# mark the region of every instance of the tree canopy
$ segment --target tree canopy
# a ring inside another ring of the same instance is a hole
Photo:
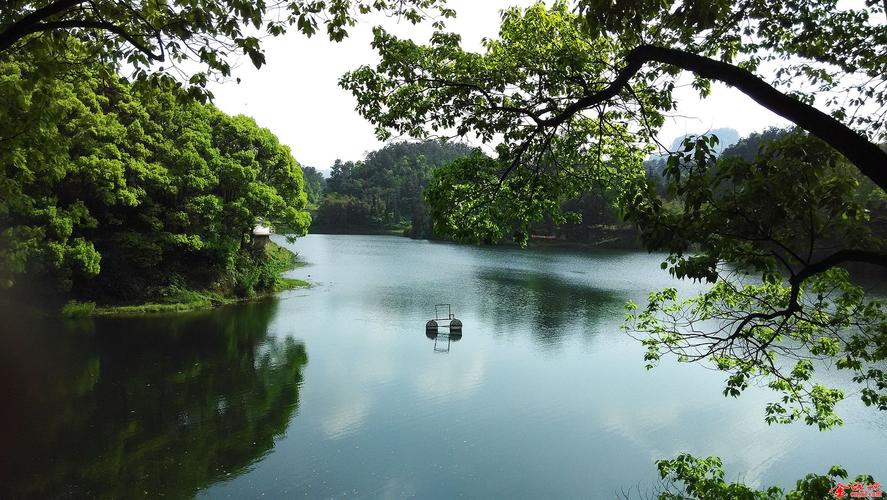
[[[324,195],[318,207],[316,228],[336,231],[396,228],[412,224],[417,231],[419,226],[425,224],[426,213],[422,192],[429,182],[435,169],[471,152],[471,148],[463,144],[434,141],[414,142],[403,142],[389,143],[381,149],[368,153],[363,161],[354,162],[337,160],[332,167],[330,177],[326,182]]]
[[[191,95],[205,97],[209,94],[205,87],[209,77],[229,77],[235,58],[245,54],[258,69],[266,62],[261,42],[268,36],[278,36],[292,29],[311,37],[323,26],[330,40],[341,41],[355,22],[355,16],[376,11],[400,16],[415,24],[436,10],[438,22],[455,14],[440,0],[346,0],[342,1],[284,0],[265,1],[233,0],[112,1],[108,0],[9,0],[0,5],[0,62],[15,59],[77,65],[71,58],[71,45],[86,46],[79,61],[103,61],[113,70],[130,69],[137,79],[176,77],[187,81]]]
[[[438,28],[426,46],[398,38],[377,27],[373,35],[381,62],[345,74],[340,83],[357,97],[359,112],[376,125],[380,139],[395,134],[473,136],[497,146],[493,157],[474,152],[436,171],[426,194],[436,231],[466,240],[494,241],[508,236],[525,243],[534,220],[565,221],[564,204],[588,192],[607,191],[626,219],[636,225],[647,248],[669,252],[663,267],[676,277],[707,281],[712,285],[698,297],[680,298],[673,289],[652,293],[645,307],[630,304],[625,328],[647,345],[646,361],[651,368],[667,352],[684,361],[706,361],[726,374],[724,395],[739,396],[753,381],[762,381],[778,395],[764,410],[770,423],[802,421],[825,430],[842,422],[834,410],[844,390],[819,384],[813,374],[823,364],[850,372],[865,405],[887,410],[887,314],[845,268],[849,263],[887,267],[883,221],[871,218],[887,187],[887,90],[887,4],[873,0],[846,8],[835,0],[579,1],[504,10],[499,37],[485,41],[482,54],[462,50],[459,36]],[[311,36],[322,24],[333,41],[344,37],[356,14],[383,11],[419,21],[427,8],[437,8],[442,19],[453,14],[439,0],[250,2],[237,0],[151,2],[58,0],[17,1],[0,5],[0,143],[0,288],[17,287],[27,274],[46,278],[62,289],[99,287],[102,279],[137,291],[157,284],[155,276],[180,276],[200,261],[207,273],[189,278],[209,283],[226,279],[249,291],[261,278],[248,252],[250,228],[260,220],[304,232],[308,223],[302,171],[276,138],[247,117],[232,117],[182,97],[205,96],[208,77],[230,75],[233,56],[243,53],[258,67],[265,63],[260,40],[292,28]],[[714,137],[687,137],[664,166],[664,192],[652,186],[643,165],[668,114],[678,111],[673,92],[686,71],[703,98],[714,80],[730,85],[798,127],[746,147],[745,153],[716,158]],[[361,170],[361,163],[337,165],[327,189],[358,200],[365,213],[404,214],[383,197],[402,188],[382,169]],[[719,462],[680,457],[660,463],[660,474],[682,481],[691,495],[768,497],[724,482]],[[822,488],[824,475],[798,485],[799,495]],[[426,165],[393,163],[398,168],[428,172]],[[116,76],[122,69],[133,71],[132,84]],[[174,75],[187,78],[188,91],[181,91]],[[371,178],[375,188],[348,186]]]
[[[652,142],[665,114],[676,107],[672,93],[682,69],[695,75],[695,85],[705,96],[712,78],[734,86],[769,109],[789,119],[841,152],[883,189],[887,183],[883,165],[887,155],[874,143],[885,139],[885,35],[882,25],[883,7],[873,2],[860,9],[839,10],[833,0],[810,2],[689,2],[677,8],[670,2],[640,2],[642,26],[636,27],[633,8],[624,3],[579,2],[579,8],[588,14],[580,19],[563,1],[548,9],[540,3],[523,11],[515,8],[505,11],[499,38],[487,41],[483,55],[462,51],[459,36],[441,31],[433,35],[428,46],[420,46],[377,29],[374,43],[382,59],[377,68],[363,67],[346,75],[341,83],[358,97],[358,110],[376,125],[382,137],[392,131],[420,135],[449,129],[461,135],[473,132],[486,141],[502,133],[502,160],[514,167],[539,165],[547,155],[561,158],[576,145],[609,158],[607,139],[618,138],[630,144]]]
[[[345,75],[340,83],[357,97],[359,111],[375,125],[381,138],[393,132],[422,136],[434,133],[474,134],[486,142],[498,141],[497,157],[464,159],[439,172],[441,189],[431,188],[428,195],[437,229],[464,239],[485,241],[512,235],[525,241],[528,223],[545,215],[559,217],[563,201],[587,190],[606,188],[620,193],[618,203],[625,216],[640,228],[646,247],[671,252],[664,266],[676,276],[717,283],[710,293],[676,306],[669,302],[675,297],[654,295],[635,327],[652,335],[647,359],[655,359],[659,348],[677,349],[683,360],[709,360],[730,374],[726,393],[739,394],[751,377],[764,376],[784,398],[768,407],[768,420],[789,421],[799,418],[826,428],[839,422],[832,412],[842,393],[810,383],[813,367],[806,357],[825,355],[840,367],[855,370],[865,403],[887,409],[887,377],[875,366],[885,355],[887,325],[879,302],[867,300],[838,267],[852,261],[884,265],[883,240],[868,229],[867,201],[859,198],[860,172],[882,190],[887,184],[887,154],[872,141],[884,139],[885,36],[882,5],[870,2],[863,8],[839,10],[834,2],[689,2],[676,7],[669,2],[609,3],[579,2],[580,16],[564,2],[505,10],[498,38],[485,41],[483,54],[464,51],[457,35],[437,31],[424,47],[376,29],[374,44],[382,59],[376,67],[364,66]],[[676,108],[672,95],[681,69],[694,73],[696,87],[706,96],[711,78],[726,82],[805,129],[761,151],[760,161],[714,160],[715,139],[688,138],[680,151],[673,151],[666,172],[675,204],[665,204],[649,184],[641,164],[667,114]],[[720,329],[702,329],[701,337],[711,349],[698,351],[681,320],[663,329],[662,317],[674,320],[678,311],[701,321],[721,320]],[[729,264],[756,283],[742,283],[721,266]],[[781,63],[768,84],[767,63]],[[837,91],[850,93],[846,102],[828,97]],[[804,354],[793,353],[791,342],[802,342]],[[801,82],[815,84],[814,91],[800,92]]]
[[[118,297],[139,297],[153,286],[169,285],[174,276],[191,277],[204,286],[226,275],[244,291],[256,285],[238,272],[245,269],[251,231],[258,220],[292,229],[295,234],[304,234],[310,221],[301,170],[290,153],[269,130],[258,127],[252,118],[228,116],[212,107],[182,98],[174,85],[131,85],[95,66],[82,68],[77,79],[70,81],[41,78],[27,62],[0,63],[0,97],[5,104],[0,111],[0,243],[0,289],[36,283],[89,295],[113,288]],[[204,264],[196,268],[189,263],[198,261]]]
[[[302,173],[305,184],[305,190],[308,198],[309,204],[315,208],[320,201],[320,200],[325,188],[326,180],[323,175],[322,172],[313,167],[307,166],[302,166]]]

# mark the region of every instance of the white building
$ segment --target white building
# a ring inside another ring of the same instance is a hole
[[[270,240],[270,236],[272,232],[271,227],[264,225],[262,221],[260,221],[254,228],[252,232],[252,239],[254,247],[264,248]]]

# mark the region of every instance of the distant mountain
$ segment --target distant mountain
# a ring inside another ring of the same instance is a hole
[[[737,131],[732,128],[718,128],[705,133],[705,135],[713,135],[717,136],[719,140],[719,144],[716,146],[715,151],[720,154],[727,148],[733,145],[739,141],[740,137]],[[686,135],[685,135],[674,138],[669,149],[672,151],[678,150],[681,146]]]

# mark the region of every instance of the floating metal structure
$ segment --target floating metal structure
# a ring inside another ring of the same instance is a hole
[[[462,327],[462,323],[460,320],[456,319],[452,311],[451,304],[435,304],[435,317],[426,323],[426,331],[431,330],[436,330],[439,328],[448,328],[451,333],[461,333]]]
[[[450,347],[450,342],[455,342],[460,340],[462,336],[462,323],[459,319],[455,318],[450,304],[435,304],[435,317],[426,322],[426,336],[430,339],[434,340],[434,352],[448,352]],[[437,343],[439,338],[447,341],[445,346]],[[439,332],[439,328],[444,328],[448,330],[444,333]]]

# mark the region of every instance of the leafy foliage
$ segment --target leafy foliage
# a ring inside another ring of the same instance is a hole
[[[309,223],[301,170],[289,152],[270,131],[258,127],[252,119],[242,116],[230,117],[211,107],[183,99],[173,86],[133,85],[108,76],[104,68],[83,68],[81,77],[71,82],[42,78],[26,63],[0,64],[0,92],[2,96],[0,145],[0,288],[23,288],[38,283],[83,296],[108,299],[139,298],[182,279],[195,286],[237,282],[235,274],[243,268],[243,254],[250,251],[250,233],[259,218],[303,235]]]
[[[611,2],[596,0],[578,0],[577,7],[584,20],[588,36],[613,36],[628,46],[648,43],[675,48],[714,58],[762,75],[772,70],[773,78],[767,77],[775,86],[806,102],[812,102],[816,96],[821,96],[823,105],[833,115],[873,141],[887,140],[887,116],[883,113],[887,98],[887,89],[884,84],[887,77],[887,33],[883,28],[887,6],[877,1],[842,6],[835,0],[798,1],[794,0],[725,0],[678,2],[670,0],[643,0],[632,2]],[[695,85],[704,95],[710,85],[703,79],[697,79]]]
[[[658,495],[659,500],[673,500],[691,498],[702,498],[712,500],[828,500],[836,497],[831,493],[837,481],[848,478],[846,470],[833,465],[825,475],[809,474],[796,482],[795,490],[785,491],[778,487],[771,487],[765,490],[757,490],[742,483],[729,483],[725,481],[722,463],[718,457],[696,458],[688,454],[681,454],[674,459],[657,461],[658,470],[661,478],[666,481],[667,488]],[[874,479],[867,475],[856,476],[855,482],[867,484],[874,483]]]
[[[784,116],[793,117],[854,160],[866,174],[884,186],[883,152],[856,133],[874,140],[884,139],[883,91],[884,35],[873,18],[882,8],[874,3],[858,10],[838,10],[833,1],[764,3],[750,0],[746,2],[690,2],[673,9],[672,2],[641,2],[637,6],[578,2],[584,17],[575,16],[565,2],[504,11],[498,39],[486,40],[483,54],[463,51],[458,35],[438,31],[424,47],[377,29],[374,44],[382,60],[374,67],[364,66],[343,76],[340,84],[357,96],[359,111],[376,125],[379,137],[403,133],[421,137],[431,134],[475,135],[487,142],[499,142],[500,179],[528,170],[523,179],[560,176],[561,193],[525,191],[529,196],[567,195],[610,182],[610,189],[639,191],[637,158],[650,148],[665,115],[676,108],[672,94],[682,67],[701,73],[694,84],[704,96],[709,86],[707,78],[720,77],[743,88]],[[773,88],[755,73],[759,64],[788,56],[800,61],[781,65]],[[838,103],[830,97],[832,92],[865,96],[850,99],[855,104]],[[832,117],[806,104],[819,94]],[[634,23],[621,15],[649,16],[642,27],[629,29]],[[490,186],[491,195],[506,197],[523,192],[516,189],[499,193]],[[866,83],[843,88],[860,76]],[[454,203],[445,203],[438,211],[455,208]],[[848,105],[857,107],[851,118]],[[835,69],[824,67],[842,61]],[[866,152],[855,155],[858,145]]]
[[[840,422],[831,411],[842,394],[809,384],[812,365],[783,366],[774,359],[777,352],[799,359],[824,356],[833,363],[846,356],[860,381],[873,384],[864,395],[865,402],[883,408],[885,381],[876,366],[860,367],[884,359],[884,324],[879,303],[868,301],[836,267],[850,261],[884,264],[882,239],[867,225],[868,211],[857,172],[825,143],[797,133],[761,150],[759,159],[726,158],[712,167],[716,137],[689,139],[668,160],[663,172],[668,181],[665,201],[650,186],[640,162],[666,113],[675,107],[671,95],[678,69],[639,61],[637,48],[728,72],[720,63],[697,56],[715,56],[754,71],[762,60],[791,54],[803,60],[797,68],[834,63],[845,55],[839,74],[871,73],[883,63],[882,54],[871,54],[870,47],[884,45],[883,35],[868,25],[881,6],[836,13],[832,1],[806,2],[791,14],[824,31],[808,31],[787,43],[783,37],[796,32],[798,20],[785,18],[791,2],[777,3],[772,13],[763,3],[691,2],[673,10],[670,1],[590,7],[580,1],[580,9],[592,19],[576,17],[563,2],[504,11],[498,39],[486,41],[482,55],[461,50],[458,36],[437,32],[426,47],[395,38],[378,29],[374,43],[382,59],[375,68],[362,67],[344,76],[341,83],[356,95],[360,112],[378,126],[380,137],[392,131],[419,135],[445,130],[500,141],[496,158],[472,157],[440,171],[428,194],[436,229],[469,240],[492,240],[508,235],[523,243],[529,221],[561,216],[562,202],[597,187],[616,192],[624,217],[638,226],[646,247],[671,253],[664,266],[675,276],[722,283],[690,303],[679,303],[668,293],[654,296],[631,328],[650,333],[648,359],[653,362],[662,350],[677,352],[684,360],[711,360],[734,376],[727,388],[742,391],[750,377],[774,377],[772,386],[787,398],[768,407],[771,421],[805,420],[825,428]],[[883,129],[876,110],[869,121],[848,120],[871,137],[880,137]],[[878,72],[863,86],[872,92],[874,108],[884,105],[877,82],[885,73]],[[840,80],[815,71],[809,77],[828,93]],[[819,348],[822,337],[834,339],[839,350]],[[647,20],[634,32],[629,11]],[[859,53],[847,54],[849,41],[859,42]],[[740,71],[740,78],[755,81],[753,74]],[[741,29],[736,19],[753,20]],[[696,81],[703,95],[708,83]],[[767,20],[786,21],[768,28]],[[649,43],[669,46],[664,52]]]
[[[401,227],[408,224],[421,224],[425,212],[422,192],[429,182],[435,169],[469,153],[471,149],[463,144],[432,141],[418,142],[398,142],[389,144],[379,150],[368,153],[364,160],[357,162],[337,160],[332,167],[330,178],[326,181],[325,192],[317,213],[316,227],[326,230],[338,230]]]
[[[645,129],[628,123],[645,106],[655,109],[668,103],[670,91],[659,91],[642,82],[614,96],[615,105],[598,109],[593,116],[578,116],[561,127],[554,123],[551,130],[542,129],[565,103],[605,87],[621,48],[611,39],[588,40],[577,18],[562,1],[548,10],[540,3],[524,11],[514,8],[504,11],[499,39],[486,41],[483,55],[462,51],[458,35],[435,33],[429,46],[420,46],[408,40],[400,40],[377,28],[374,43],[383,59],[376,68],[362,67],[342,77],[341,84],[357,96],[359,111],[377,126],[379,137],[387,137],[390,131],[422,137],[435,133],[474,134],[486,141],[502,139],[493,164],[478,157],[476,170],[464,163],[453,167],[453,174],[440,174],[455,183],[458,171],[473,177],[464,179],[459,190],[431,192],[431,214],[437,226],[450,227],[472,209],[460,205],[469,199],[486,207],[526,207],[525,211],[506,218],[501,210],[491,209],[477,212],[463,223],[464,233],[457,236],[470,238],[475,229],[480,240],[503,235],[524,235],[531,217],[548,216],[561,221],[560,203],[601,187],[616,191],[645,175],[639,164],[649,149],[632,138]],[[660,124],[662,117],[651,112],[649,119],[653,125]]]
[[[156,81],[174,76],[187,81],[190,95],[201,97],[212,96],[205,87],[209,77],[230,75],[234,58],[245,54],[257,69],[266,63],[261,41],[268,36],[279,36],[291,29],[311,37],[323,26],[330,40],[341,41],[355,22],[355,16],[376,11],[399,16],[413,23],[419,23],[434,9],[439,16],[436,25],[455,14],[440,0],[347,0],[339,1],[287,0],[269,2],[244,0],[178,0],[159,2],[96,0],[9,0],[0,5],[0,62],[14,59],[35,62],[68,63],[72,46],[86,47],[82,62],[100,60],[109,63],[112,70],[131,69],[136,79]]]
[[[503,168],[502,163],[476,151],[473,155],[457,160],[446,167],[435,172],[435,176],[426,193],[426,198],[431,205],[435,231],[439,234],[451,235],[460,240],[480,242],[496,242],[508,236],[521,244],[526,244],[530,230],[530,222],[542,219],[546,215],[552,217],[557,224],[566,220],[560,213],[562,199],[550,195],[559,191],[558,179],[547,176],[527,178],[518,173],[502,180],[499,175]],[[445,212],[435,209],[445,205],[449,207]],[[496,196],[506,192],[511,196]]]
[[[686,140],[685,152],[671,157],[666,171],[670,190],[680,203],[625,203],[629,216],[639,224],[646,247],[671,253],[664,264],[674,276],[714,282],[709,290],[689,300],[678,300],[674,288],[651,294],[646,308],[637,313],[633,304],[626,329],[642,333],[649,368],[667,351],[684,361],[708,360],[728,374],[724,395],[737,396],[755,379],[762,379],[782,396],[765,408],[768,423],[786,423],[801,419],[824,430],[842,422],[833,409],[845,394],[838,388],[829,388],[814,382],[815,367],[823,361],[854,372],[864,404],[887,410],[887,379],[879,366],[887,354],[887,316],[880,301],[867,299],[863,290],[851,282],[849,273],[839,266],[848,261],[879,262],[883,240],[872,234],[866,197],[860,192],[858,174],[824,143],[796,131],[764,145],[755,161],[729,156],[714,163],[710,151],[711,139]]]
[[[309,204],[315,207],[318,205],[325,189],[326,180],[321,171],[309,166],[302,166],[302,173],[305,185],[305,189],[308,199]]]
[[[884,3],[875,1],[846,8],[834,0],[644,1],[632,2],[578,0],[578,16],[563,2],[504,11],[498,39],[485,41],[483,53],[464,52],[456,35],[438,31],[424,47],[377,30],[374,42],[382,60],[374,67],[364,66],[342,77],[341,85],[357,97],[359,111],[376,125],[380,138],[392,133],[473,135],[498,145],[496,158],[471,157],[441,171],[428,193],[435,227],[470,241],[511,235],[523,242],[528,221],[558,214],[562,201],[601,186],[616,193],[624,217],[636,224],[647,247],[670,253],[663,266],[676,277],[710,281],[711,289],[696,298],[680,301],[673,289],[653,293],[645,309],[631,304],[627,328],[643,338],[650,366],[668,351],[683,361],[708,361],[728,374],[724,395],[738,396],[753,380],[763,379],[780,397],[766,408],[768,422],[804,421],[824,429],[841,423],[833,409],[844,393],[815,383],[814,370],[822,364],[852,371],[864,404],[887,410],[887,379],[882,367],[887,354],[887,319],[880,301],[868,299],[842,267],[851,263],[887,267],[882,226],[871,223],[870,210],[884,200],[886,154],[875,143],[887,139],[887,31],[883,30]],[[672,93],[683,69],[694,73],[693,87],[704,97],[710,92],[710,78],[731,84],[818,138],[797,132],[714,162],[715,137],[688,138],[666,161],[662,190],[657,192],[641,165],[667,115],[677,108]],[[664,475],[695,485],[689,496],[700,498],[779,498],[775,490],[759,493],[743,485],[725,484],[719,462],[687,458],[664,465]],[[810,476],[792,498],[815,494],[826,479]]]

